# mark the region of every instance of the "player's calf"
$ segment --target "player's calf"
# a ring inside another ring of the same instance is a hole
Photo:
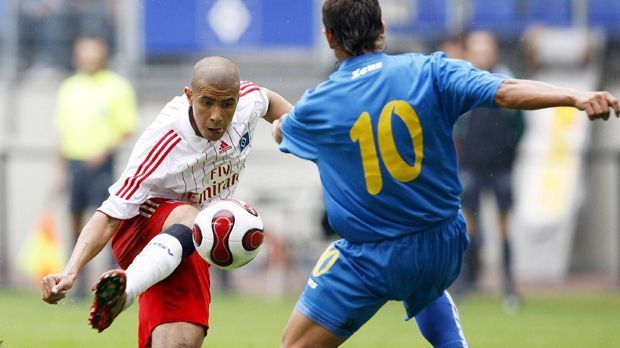
[[[126,270],[127,278],[127,300],[125,308],[132,304],[134,299],[153,285],[168,277],[179,265],[184,257],[191,255],[195,250],[192,237],[192,231],[188,226],[181,224],[174,224],[158,235],[153,238],[135,258]]]

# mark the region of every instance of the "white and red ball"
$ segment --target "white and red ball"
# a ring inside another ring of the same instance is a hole
[[[195,247],[200,256],[210,264],[219,268],[228,270],[238,268],[246,264],[255,258],[263,241],[263,222],[255,208],[245,202],[233,199],[223,199],[209,205],[197,215],[193,231],[193,238]]]

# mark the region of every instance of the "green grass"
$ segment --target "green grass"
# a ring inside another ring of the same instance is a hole
[[[460,306],[461,319],[466,335],[472,347],[620,347],[620,293],[601,295],[543,295],[527,297],[523,309],[516,315],[505,314],[501,309],[498,299],[486,296],[473,297]],[[0,290],[0,332],[1,348],[22,347],[136,347],[137,317],[136,306],[120,316],[110,328],[99,335],[87,326],[88,302],[68,300],[54,307],[41,302],[37,293]],[[212,306],[211,328],[204,347],[278,347],[281,333],[296,299],[272,300],[216,294]],[[413,322],[403,322],[404,313],[399,303],[389,303],[365,326],[346,343],[343,347],[428,347]]]

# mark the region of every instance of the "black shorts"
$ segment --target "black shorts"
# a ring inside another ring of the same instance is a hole
[[[69,201],[70,209],[72,213],[83,213],[86,209],[94,207],[95,208],[99,207],[109,196],[108,189],[113,183],[113,161],[112,156],[109,156],[100,167],[91,169],[87,167],[84,161],[69,160],[68,167],[68,179]]]
[[[459,174],[463,187],[463,191],[461,199],[463,209],[473,214],[477,214],[479,210],[481,192],[488,189],[492,191],[496,199],[498,210],[502,213],[508,212],[512,206],[513,199],[512,194],[512,177],[510,168],[498,169],[476,169],[462,168]]]

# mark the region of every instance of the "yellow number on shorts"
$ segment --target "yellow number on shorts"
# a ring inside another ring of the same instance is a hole
[[[339,256],[339,251],[334,249],[330,245],[324,252],[320,257],[315,266],[312,273],[313,277],[318,277],[328,271],[334,264],[337,260]]]
[[[378,144],[382,159],[390,175],[400,182],[410,182],[418,177],[422,169],[423,151],[423,135],[419,117],[411,105],[402,100],[395,100],[386,104],[383,108],[378,121]],[[383,184],[370,115],[368,112],[363,112],[351,129],[350,136],[352,141],[359,142],[362,161],[367,190],[372,195],[376,195],[381,191]],[[411,165],[404,160],[397,149],[392,130],[392,114],[397,115],[405,124],[411,137],[416,161]]]

